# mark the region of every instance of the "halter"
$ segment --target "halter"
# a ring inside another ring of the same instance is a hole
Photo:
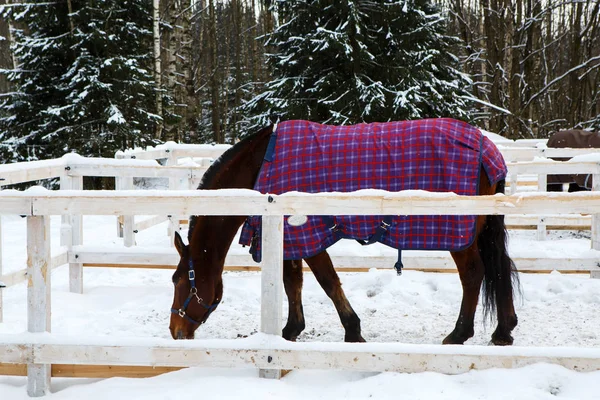
[[[193,268],[193,264],[191,258],[189,260],[188,280],[189,279],[191,285],[190,292],[182,307],[180,309],[176,309],[172,308],[171,311],[172,313],[176,314],[194,324],[199,325],[203,324],[208,318],[211,313],[215,310],[219,303],[218,301],[211,305],[207,305],[197,294],[197,289],[195,283],[195,272]],[[207,312],[202,321],[198,321],[188,316],[186,313],[187,308],[194,297],[197,299],[197,303],[203,307],[207,310]]]

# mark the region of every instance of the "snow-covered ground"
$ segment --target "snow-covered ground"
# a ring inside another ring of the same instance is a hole
[[[557,366],[540,364],[519,369],[475,371],[456,376],[436,374],[356,373],[333,371],[294,371],[279,381],[258,379],[254,369],[189,369],[145,379],[53,379],[53,399],[175,399],[188,398],[224,399],[231,398],[256,399],[380,399],[395,398],[418,399],[600,399],[600,372],[576,373]],[[84,295],[73,294],[68,292],[68,267],[60,267],[52,273],[52,333],[71,335],[75,338],[101,336],[118,337],[169,338],[168,323],[172,298],[171,270],[103,269],[89,268],[84,270]],[[458,276],[454,274],[438,274],[407,271],[399,278],[392,270],[372,270],[367,273],[340,273],[343,286],[352,305],[361,318],[364,337],[371,342],[392,342],[438,344],[452,329],[459,309],[461,290]],[[521,274],[523,294],[517,304],[519,324],[514,332],[516,346],[565,346],[597,348],[600,344],[600,281],[577,275],[554,274]],[[259,327],[260,303],[260,277],[258,273],[226,272],[224,278],[224,299],[219,308],[197,332],[196,339],[237,339],[255,334]],[[343,331],[334,308],[311,274],[306,274],[303,295],[307,330],[299,337],[300,341],[338,342],[343,340]],[[512,254],[556,254],[576,256],[590,248],[585,234],[553,233],[549,242],[536,242],[533,231],[511,232],[510,245]],[[25,266],[25,220],[17,216],[3,216],[3,257],[5,274]],[[0,334],[26,332],[26,286],[21,284],[4,290],[4,323],[0,323]],[[102,245],[117,244],[115,217],[84,217],[84,244]],[[24,377],[0,377],[0,399],[27,399]],[[137,234],[138,245],[168,247],[165,223]],[[486,345],[494,328],[477,316],[475,336],[466,345]],[[332,250],[349,254],[362,251],[352,242],[341,242]],[[58,250],[59,218],[52,218],[52,248]],[[244,251],[238,247],[232,251]]]

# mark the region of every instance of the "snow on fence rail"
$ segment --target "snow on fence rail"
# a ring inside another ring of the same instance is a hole
[[[63,215],[67,211],[85,215],[109,215],[145,213],[155,208],[170,209],[179,214],[232,215],[263,215],[263,259],[262,265],[261,332],[270,335],[280,335],[282,324],[283,283],[282,278],[283,250],[283,215],[379,215],[492,214],[581,213],[600,214],[600,193],[582,193],[522,194],[486,196],[460,196],[449,193],[431,193],[420,191],[393,193],[377,190],[366,190],[350,193],[264,195],[248,190],[188,191],[130,191],[110,193],[73,190],[61,192],[36,189],[23,192],[9,191],[0,192],[0,212],[4,214],[22,213],[27,216],[28,331],[37,335],[0,337],[0,363],[28,363],[28,393],[32,396],[41,396],[49,392],[52,363],[120,365],[151,365],[187,366],[206,365],[228,367],[252,365],[260,369],[260,376],[278,378],[282,368],[329,368],[374,371],[390,370],[412,372],[431,370],[453,373],[479,368],[519,366],[535,362],[554,362],[578,370],[600,370],[600,351],[587,349],[513,349],[478,347],[424,347],[416,345],[395,345],[318,344],[314,345],[286,343],[268,337],[262,347],[236,347],[228,342],[219,342],[212,345],[200,342],[165,345],[161,343],[134,344],[117,341],[106,344],[71,342],[70,338],[56,338],[49,334],[51,293],[49,215]]]
[[[554,363],[579,372],[588,372],[600,369],[600,349],[580,348],[533,347],[454,346],[390,343],[291,343],[273,335],[258,334],[248,339],[230,340],[197,340],[185,342],[162,339],[143,339],[137,338],[113,340],[105,338],[91,338],[79,339],[76,345],[69,336],[40,335],[27,334],[23,335],[0,335],[0,354],[4,354],[5,361],[17,364],[42,364],[55,363],[79,365],[233,368],[244,367],[287,369],[334,369],[351,371],[394,372],[416,373],[421,372],[436,372],[446,374],[461,374],[473,369],[506,368],[517,368],[536,363]]]
[[[544,157],[562,157],[564,158],[593,153],[600,153],[600,149],[590,148],[583,149],[563,148],[548,148],[546,145],[548,139],[530,139],[513,141],[509,140],[496,141],[496,144],[507,162],[512,161],[530,161],[535,158]],[[173,142],[168,143],[155,147],[149,147],[145,149],[128,150],[124,152],[118,152],[116,156],[120,157],[133,158],[146,160],[157,159],[170,159],[202,157],[215,159],[232,146],[223,144],[217,145],[212,145],[200,144],[196,145],[190,144],[177,144]],[[495,141],[494,136],[491,141]]]
[[[505,147],[500,144],[498,147],[506,162],[526,161],[530,161],[536,158],[568,158],[588,154],[595,154],[600,153],[600,148],[584,148],[580,149],[570,148],[549,148]]]
[[[116,157],[121,158],[128,158],[144,160],[172,159],[185,158],[209,158],[216,159],[232,145],[222,144],[180,144],[173,142],[165,142],[167,143],[153,147],[148,146],[145,150],[140,148],[134,149],[129,149],[125,151],[120,151],[116,153]]]

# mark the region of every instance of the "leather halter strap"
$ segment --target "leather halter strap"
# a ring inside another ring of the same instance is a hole
[[[181,317],[196,325],[200,325],[206,322],[211,313],[215,310],[219,303],[218,301],[211,305],[206,304],[197,294],[197,290],[195,282],[195,273],[192,261],[190,257],[188,265],[189,267],[188,273],[188,277],[191,286],[190,291],[183,305],[180,309],[176,309],[172,308],[171,313],[177,314]],[[191,301],[195,297],[198,304],[207,310],[207,312],[202,320],[198,321],[190,317],[187,313],[187,309]]]

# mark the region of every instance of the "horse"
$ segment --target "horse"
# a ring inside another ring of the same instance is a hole
[[[454,329],[443,340],[443,344],[462,344],[474,335],[474,318],[481,290],[486,321],[496,311],[497,326],[490,339],[493,345],[513,345],[512,332],[518,322],[513,303],[513,292],[519,285],[516,268],[507,251],[507,233],[503,215],[473,216],[473,238],[465,245],[450,252],[458,270],[463,290],[462,302]],[[195,330],[205,322],[223,298],[223,273],[226,254],[240,227],[248,225],[247,216],[199,216],[191,216],[187,246],[177,232],[173,241],[181,259],[172,277],[174,292],[169,329],[173,339],[193,339]],[[301,293],[303,282],[302,258],[335,306],[345,333],[345,342],[363,342],[360,319],[347,299],[327,249],[319,249],[297,256],[287,254],[284,245],[283,280],[289,306],[287,322],[282,331],[283,338],[294,342],[305,327]],[[238,188],[255,189],[263,171],[276,136],[282,137],[283,122],[249,135],[231,147],[208,168],[198,188],[204,190]],[[446,139],[449,124],[462,132],[451,140],[453,147],[457,141],[459,150],[472,151],[462,141],[478,135],[473,143],[485,144],[478,160],[500,153],[497,148],[475,128],[463,122],[449,119],[424,120],[437,139],[426,139],[427,144],[435,147]],[[338,144],[356,131],[390,130],[389,124],[399,129],[414,126],[413,121],[381,124],[362,124],[345,127],[335,127],[300,121],[288,121],[320,132],[316,137],[320,144],[339,128],[347,128],[334,143]],[[500,154],[500,169],[504,174],[499,181],[492,183],[481,163],[475,162],[476,172],[470,179],[478,195],[491,195],[504,192],[506,167]],[[362,178],[354,176],[345,181],[355,189]],[[376,147],[388,150],[392,147],[386,141],[376,140]],[[357,146],[363,149],[363,157],[371,157],[370,151],[361,143]],[[416,134],[401,140],[419,140],[423,135]],[[278,181],[292,182],[296,179],[289,176]],[[440,240],[445,238],[444,233],[425,237],[435,236]],[[413,152],[415,148],[409,147],[406,154]],[[335,235],[336,229],[330,229],[329,234]],[[395,160],[388,168],[397,167]],[[382,175],[381,179],[396,181]],[[294,148],[291,155],[292,159],[296,157]],[[310,172],[302,172],[304,179]],[[405,219],[411,216],[394,216]],[[285,230],[285,241],[289,236]],[[305,162],[299,162],[303,169]],[[334,167],[328,171],[334,173]]]
[[[552,148],[600,148],[600,132],[593,132],[582,130],[566,130],[562,131],[558,131],[551,135],[547,143],[547,147]],[[548,175],[547,182],[547,191],[558,192],[563,192],[563,184],[569,184],[568,192],[588,191],[591,190],[592,178],[590,174],[562,174],[558,175]],[[567,161],[571,158],[552,158],[557,161]]]

